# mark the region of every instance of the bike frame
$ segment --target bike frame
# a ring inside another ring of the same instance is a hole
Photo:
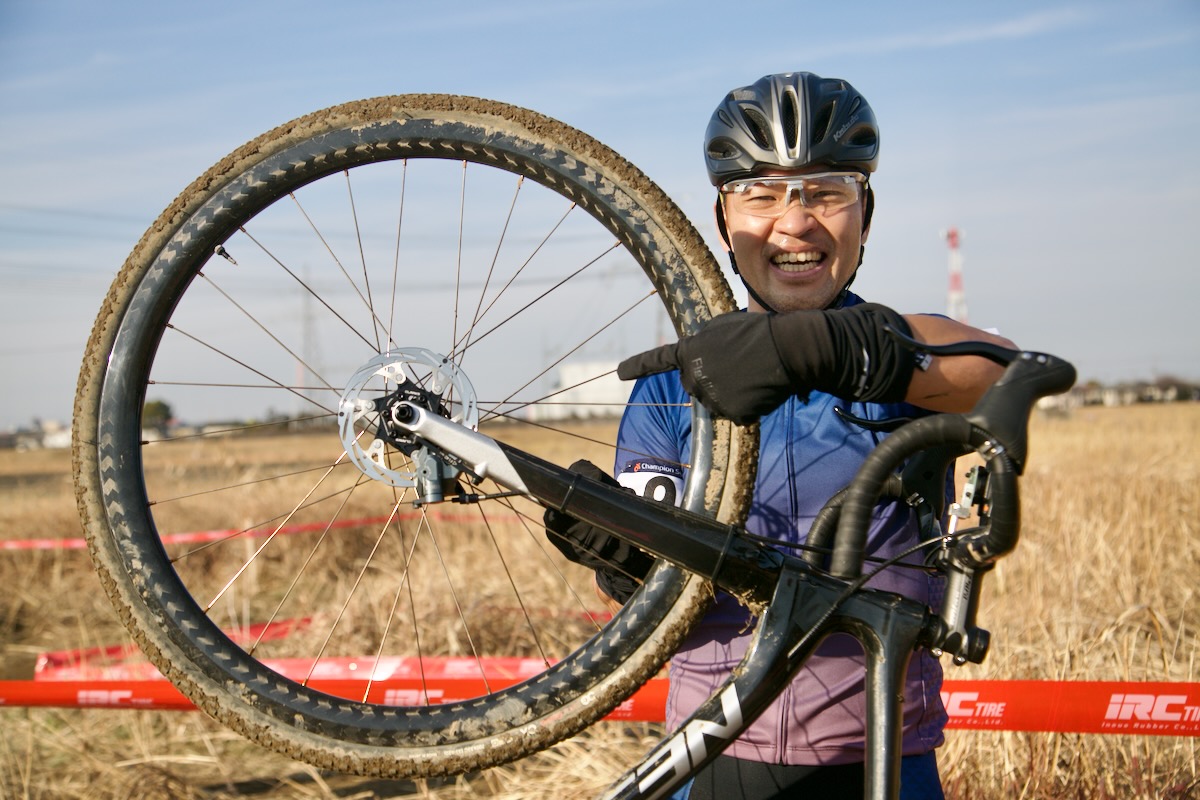
[[[818,569],[812,557],[796,558],[740,535],[739,529],[688,511],[635,497],[524,453],[411,404],[399,404],[393,416],[397,423],[448,457],[448,462],[600,528],[688,571],[708,577],[716,588],[736,596],[760,617],[749,650],[726,683],[602,796],[608,800],[653,800],[667,796],[723,750],[775,699],[824,637],[837,631],[853,635],[866,653],[866,797],[876,800],[898,798],[903,679],[912,653],[919,646],[950,655],[957,664],[984,660],[989,636],[975,625],[982,575],[1015,546],[1019,529],[1018,478],[1024,467],[1028,419],[1038,398],[1067,391],[1076,375],[1069,362],[1044,354],[1015,351],[980,342],[934,347],[910,343],[915,349],[935,355],[981,355],[1006,366],[1006,372],[968,415],[940,414],[902,424],[874,450],[829,517],[836,522],[829,572]],[[988,475],[986,509],[977,528],[942,537],[937,565],[947,576],[946,599],[938,612],[896,594],[864,588],[864,549],[870,513],[901,466],[931,452],[941,467],[910,470],[899,491],[908,502],[940,510],[941,479],[954,457],[974,450],[985,459]]]

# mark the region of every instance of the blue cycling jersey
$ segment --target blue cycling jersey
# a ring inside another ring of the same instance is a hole
[[[813,391],[805,402],[794,397],[761,420],[760,456],[754,497],[746,527],[750,532],[797,544],[803,543],[812,522],[829,497],[848,484],[863,461],[884,434],[870,432],[840,418],[832,409],[839,405],[856,416],[874,420],[924,413],[909,405],[853,403]],[[861,762],[865,758],[864,733],[865,698],[862,648],[849,636],[837,634],[826,639],[784,693],[725,753],[741,758],[785,764],[831,764]],[[666,502],[678,502],[690,459],[691,413],[677,371],[643,378],[636,383],[619,429],[615,471],[618,481],[646,496]],[[667,719],[672,728],[682,723],[728,676],[744,654],[750,639],[748,611],[729,596],[719,595],[711,611],[671,661]],[[946,715],[939,696],[942,674],[939,662],[925,649],[912,657],[904,689],[903,754],[922,754],[941,744]],[[889,502],[877,506],[867,539],[868,556],[892,557],[920,539],[915,514],[903,503]],[[893,566],[871,580],[870,586],[899,594],[933,605],[937,580],[921,570]],[[852,294],[848,303],[862,302]],[[919,564],[920,555],[907,560]]]

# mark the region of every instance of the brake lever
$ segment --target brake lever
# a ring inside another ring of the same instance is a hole
[[[1018,360],[1008,366],[1003,376],[986,392],[966,418],[971,423],[993,435],[1007,450],[1020,476],[1023,472],[1027,450],[1027,425],[1030,412],[1040,398],[1064,392],[1072,387],[1076,379],[1076,371],[1073,365],[1063,359],[1044,353],[1023,352]]]

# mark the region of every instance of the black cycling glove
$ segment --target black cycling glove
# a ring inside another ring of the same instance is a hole
[[[654,563],[654,559],[640,549],[602,530],[555,509],[545,509],[544,520],[548,540],[570,560],[595,570],[597,582],[606,594],[623,604],[636,590]],[[581,460],[571,465],[569,469],[591,479],[632,492],[589,461]]]
[[[684,389],[716,415],[744,425],[777,408],[790,396],[820,391],[853,400],[883,402],[903,401],[915,364],[914,354],[887,332],[888,326],[911,338],[911,330],[901,315],[882,305],[866,303],[843,309],[824,311],[800,311],[781,314],[734,312],[715,318],[697,333],[671,344],[628,358],[617,367],[620,379],[626,380],[678,368]]]

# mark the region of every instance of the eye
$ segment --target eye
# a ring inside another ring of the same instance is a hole
[[[851,185],[847,184],[821,183],[807,189],[806,196],[810,203],[836,207],[848,205],[856,200],[857,193]]]
[[[773,199],[777,199],[782,192],[778,187],[760,183],[748,185],[742,194],[745,198],[760,198],[765,197]]]
[[[747,207],[754,208],[768,208],[778,203],[779,199],[777,196],[769,193],[748,193],[742,197],[742,204]]]
[[[809,194],[811,197],[819,202],[835,202],[845,199],[848,195],[843,191],[837,189],[821,188]]]
[[[770,209],[779,204],[786,191],[785,188],[767,184],[756,183],[748,186],[737,195],[739,205],[746,209],[761,210]]]

